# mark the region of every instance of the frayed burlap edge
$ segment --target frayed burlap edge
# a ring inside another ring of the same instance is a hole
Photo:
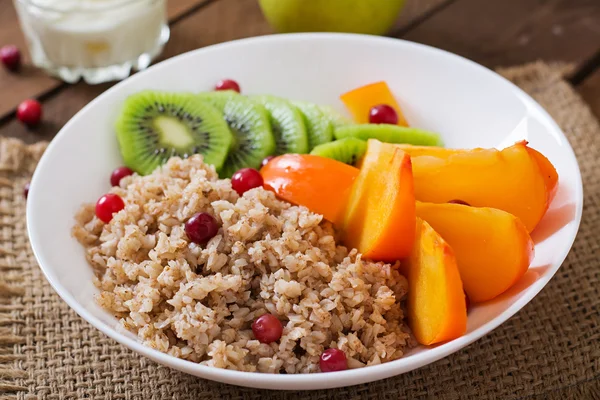
[[[9,138],[0,138],[0,234],[4,239],[0,248],[0,399],[16,399],[16,392],[28,390],[25,386],[18,384],[17,380],[27,377],[27,372],[20,367],[19,363],[24,357],[17,347],[25,342],[25,338],[19,331],[26,321],[15,318],[15,310],[19,305],[17,299],[25,293],[24,281],[19,260],[23,256],[18,253],[23,249],[11,248],[12,230],[18,222],[22,224],[24,220],[24,215],[19,215],[17,210],[9,205],[25,201],[23,194],[24,185],[29,179],[37,163],[47,146],[47,142],[42,142],[32,145],[26,145],[20,140]]]

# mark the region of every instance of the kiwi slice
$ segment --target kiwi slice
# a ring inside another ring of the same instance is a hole
[[[334,135],[336,139],[341,139],[349,137],[353,137],[364,140],[373,138],[382,142],[404,144],[431,146],[442,146],[443,144],[439,134],[411,127],[404,127],[395,125],[383,124],[358,124],[335,128]]]
[[[233,139],[232,135],[217,109],[210,104],[202,101],[192,94],[161,92],[148,90],[131,95],[126,99],[116,124],[117,137],[122,155],[126,165],[133,170],[142,175],[148,174],[174,156],[186,157],[196,153],[202,154],[206,163],[214,165],[217,170],[222,167]]]
[[[329,120],[332,125],[334,129],[339,127],[354,124],[351,120],[346,117],[342,115],[330,106],[319,106],[321,111],[327,120]]]
[[[221,118],[225,121],[232,133],[234,138],[225,162],[219,172],[220,177],[225,178],[231,177],[237,170],[248,167],[259,169],[262,160],[275,152],[275,142],[269,121],[268,113],[263,106],[233,91],[201,92],[198,97],[214,105],[222,114]]]
[[[275,154],[280,154],[295,153],[300,154],[307,153],[309,149],[308,138],[303,116],[298,109],[286,100],[275,96],[264,95],[253,96],[252,99],[266,108],[269,114],[272,129],[276,144]]]
[[[300,101],[294,101],[292,104],[299,109],[303,115],[307,133],[309,149],[310,150],[319,145],[333,141],[333,125],[329,119],[324,114],[318,105],[312,103]]]
[[[350,137],[341,139],[319,145],[312,150],[310,154],[330,158],[347,164],[354,165],[362,158],[367,149],[367,142],[353,137]]]

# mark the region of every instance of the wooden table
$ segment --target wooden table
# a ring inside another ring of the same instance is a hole
[[[574,63],[575,67],[568,78],[591,106],[596,115],[600,117],[600,0],[407,0],[407,5],[390,36],[427,44],[459,54],[491,68],[515,65],[538,60]],[[93,86],[82,83],[71,85],[63,83],[47,76],[42,72],[26,65],[19,74],[13,74],[0,67],[0,135],[18,137],[28,142],[51,139],[68,120],[87,103],[112,85],[108,84]],[[256,0],[169,0],[168,11],[172,35],[161,59],[213,44],[246,37],[269,34],[272,30],[262,16]],[[0,0],[0,45],[12,43],[26,49],[11,0]],[[34,129],[28,129],[15,118],[15,107],[26,98],[38,98],[44,106],[44,123]],[[25,64],[29,62],[24,50]]]

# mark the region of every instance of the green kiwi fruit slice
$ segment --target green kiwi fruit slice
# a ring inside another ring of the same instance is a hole
[[[134,171],[142,175],[148,174],[174,156],[186,157],[196,153],[202,154],[206,163],[214,165],[217,170],[222,167],[233,139],[232,135],[217,109],[210,104],[202,101],[192,94],[162,92],[146,90],[132,95],[126,99],[116,124],[117,138],[125,164]]]
[[[354,124],[351,120],[342,115],[330,106],[322,105],[319,107],[321,111],[327,120],[329,120],[332,125],[334,129],[339,127]]]
[[[353,137],[350,137],[341,139],[319,145],[312,150],[310,154],[333,159],[347,164],[354,165],[362,158],[367,149],[367,142]]]
[[[275,154],[282,154],[293,153],[300,154],[307,153],[309,149],[308,138],[303,116],[298,109],[286,100],[275,96],[264,95],[253,96],[252,99],[266,108],[269,114],[271,126],[276,144]]]
[[[220,178],[229,178],[239,169],[248,167],[258,169],[265,157],[274,153],[275,149],[275,141],[270,125],[268,112],[263,106],[233,91],[201,92],[198,97],[214,105],[221,113],[221,117],[226,123],[233,134],[234,139],[226,159],[219,172]]]
[[[391,143],[405,144],[429,146],[442,146],[443,144],[439,134],[411,127],[404,127],[395,125],[383,124],[359,124],[346,126],[336,128],[334,132],[334,136],[337,140],[349,137],[354,137],[363,140],[372,139],[376,139],[382,142]]]
[[[312,103],[300,101],[296,101],[292,103],[303,115],[307,133],[309,149],[310,150],[319,145],[333,141],[333,125],[329,119],[324,114],[318,105]]]

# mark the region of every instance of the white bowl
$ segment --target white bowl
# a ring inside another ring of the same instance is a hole
[[[468,60],[438,49],[400,40],[348,34],[295,34],[268,36],[242,40],[204,48],[165,61],[113,87],[86,106],[61,130],[44,155],[34,175],[28,201],[28,229],[33,250],[46,277],[57,292],[78,314],[107,335],[133,350],[164,365],[210,380],[251,387],[274,389],[317,389],[347,386],[383,379],[424,366],[459,350],[491,331],[520,310],[545,286],[564,260],[576,235],[582,212],[582,186],[580,172],[573,152],[561,130],[546,112],[524,92],[498,75]],[[92,270],[85,261],[83,249],[70,234],[76,210],[85,202],[93,202],[109,189],[109,174],[121,161],[113,126],[119,108],[126,96],[142,89],[158,89],[176,91],[209,91],[217,80],[234,77],[240,83],[244,93],[266,93],[331,105],[344,113],[339,94],[372,81],[385,80],[400,100],[401,106],[412,125],[440,132],[448,147],[504,147],[524,138],[549,158],[560,174],[559,190],[548,213],[534,234],[536,256],[530,269],[519,283],[498,299],[476,306],[469,315],[467,333],[458,339],[433,347],[418,347],[399,360],[365,368],[334,373],[287,375],[274,375],[217,369],[178,359],[141,345],[134,336],[116,329],[117,320],[94,303],[94,296],[98,291],[92,283]]]

